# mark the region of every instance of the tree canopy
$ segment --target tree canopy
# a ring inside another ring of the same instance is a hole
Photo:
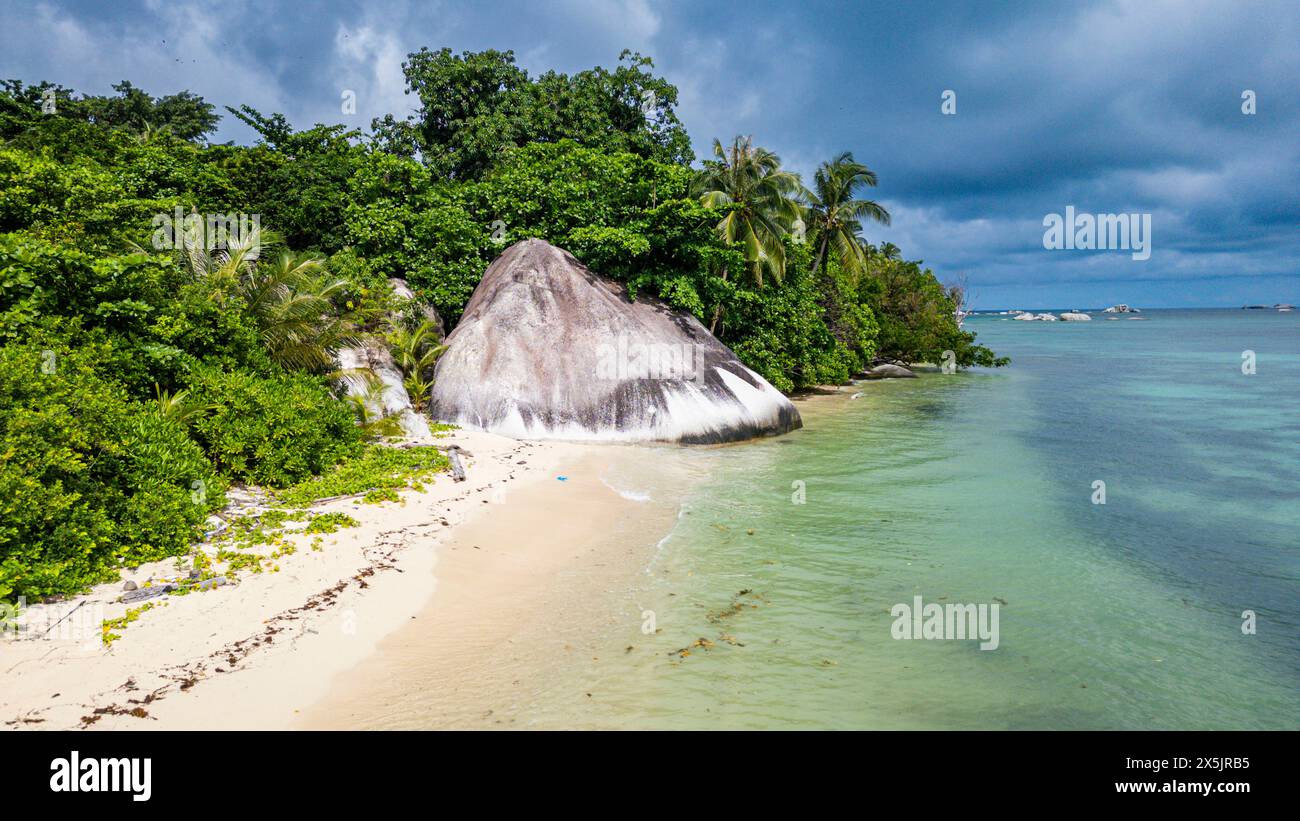
[[[478,179],[512,148],[567,139],[609,153],[625,152],[665,162],[686,163],[691,159],[689,138],[674,112],[678,93],[674,86],[650,73],[652,59],[624,50],[615,69],[595,68],[570,75],[550,71],[534,79],[515,63],[513,51],[464,52],[456,56],[448,47],[435,51],[425,48],[410,54],[403,65],[408,91],[421,102],[417,113],[409,120],[397,120],[390,115],[375,121],[373,129],[387,151],[405,156],[417,153],[438,176],[458,180]]]

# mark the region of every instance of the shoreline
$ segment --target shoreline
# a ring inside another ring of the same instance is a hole
[[[408,620],[383,638],[362,662],[335,676],[323,697],[302,710],[291,726],[295,729],[405,729],[525,727],[537,718],[528,707],[533,697],[554,691],[566,668],[592,660],[605,626],[641,616],[621,606],[624,594],[641,580],[655,541],[636,538],[671,527],[676,507],[622,496],[604,481],[604,473],[620,459],[644,457],[651,449],[604,448],[575,455],[567,480],[528,484],[507,500],[508,517],[479,517],[457,529],[439,552],[436,590]]]
[[[361,663],[334,677],[326,695],[299,713],[292,729],[540,729],[599,727],[582,717],[611,664],[622,666],[624,655],[643,653],[660,641],[640,630],[646,605],[660,593],[651,569],[680,518],[685,491],[701,478],[675,459],[664,471],[644,465],[658,446],[592,447],[566,487],[554,481],[521,488],[507,519],[478,518],[455,530],[438,562],[438,589],[417,615],[378,642],[373,652]],[[827,386],[792,400],[819,415],[850,398],[843,386]],[[655,485],[654,494],[615,493],[603,476],[625,461],[638,482]],[[728,449],[750,443],[723,444],[705,450]]]

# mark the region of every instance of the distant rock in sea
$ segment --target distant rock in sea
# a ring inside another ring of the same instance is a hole
[[[1070,311],[1060,314],[1059,319],[1063,321],[1091,321],[1092,317],[1086,313]]]
[[[859,377],[867,379],[904,378],[916,378],[917,375],[910,369],[896,364],[888,363],[881,363],[863,372]]]
[[[1036,314],[1029,312],[1021,312],[1012,317],[1014,320],[1025,321],[1044,321],[1053,322],[1059,320],[1056,315],[1049,313],[1040,313]]]
[[[1140,309],[1133,308],[1126,304],[1120,303],[1108,308],[1104,309],[1104,313],[1140,313]]]
[[[448,350],[437,363],[429,414],[435,419],[519,438],[544,438],[583,441],[666,441],[688,443],[718,443],[782,433],[801,427],[800,415],[790,400],[742,363],[693,316],[644,295],[631,302],[622,285],[594,274],[566,251],[536,238],[511,245],[485,272],[454,331],[446,339]]]

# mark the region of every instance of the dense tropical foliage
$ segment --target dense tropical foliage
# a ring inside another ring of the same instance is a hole
[[[296,131],[283,116],[243,107],[225,109],[259,134],[254,145],[210,144],[219,116],[212,105],[188,92],[157,99],[123,81],[112,96],[85,96],[55,85],[6,81],[0,89],[0,596],[66,593],[113,576],[119,567],[185,552],[234,481],[300,488],[333,466],[368,459],[366,437],[391,430],[364,399],[345,400],[335,354],[362,336],[387,340],[417,407],[428,396],[444,325],[452,329],[486,266],[513,240],[538,236],[570,250],[593,269],[699,317],[748,364],[784,392],[844,380],[878,358],[933,362],[953,350],[960,365],[1002,364],[953,319],[959,297],[926,269],[864,239],[863,230],[890,217],[883,207],[859,196],[877,177],[848,153],[821,166],[810,189],[771,152],[740,136],[694,168],[689,139],[674,112],[678,92],[640,55],[624,52],[616,68],[530,77],[507,52],[422,51],[411,54],[404,69],[420,110],[406,121],[385,116],[365,131],[329,124]],[[188,227],[215,214],[256,216],[254,230],[216,249],[181,242]],[[396,295],[391,278],[400,278],[441,317],[437,323]]]

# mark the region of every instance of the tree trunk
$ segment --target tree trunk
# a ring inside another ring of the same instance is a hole
[[[821,247],[815,260],[811,274],[815,277],[826,254],[828,242],[828,234],[823,232]]]
[[[710,334],[716,335],[716,329],[722,313],[722,304],[720,301],[715,309],[709,329]],[[727,282],[728,273],[728,269],[725,265],[722,271],[722,278],[723,282]]]

